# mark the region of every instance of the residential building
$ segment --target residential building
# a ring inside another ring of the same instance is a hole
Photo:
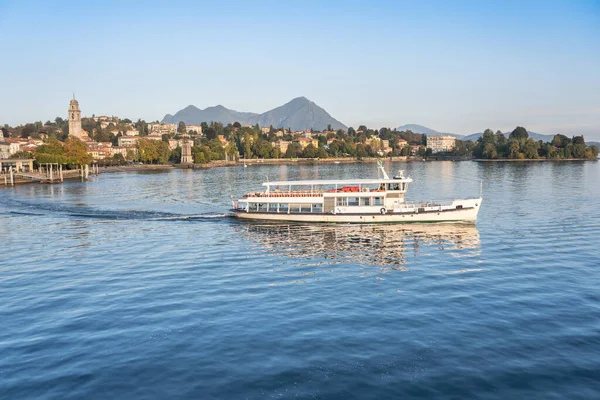
[[[302,149],[304,149],[310,144],[311,144],[316,148],[320,147],[319,146],[319,143],[317,138],[300,138],[294,141],[295,142],[299,143]]]
[[[125,133],[126,136],[139,136],[139,130],[133,129],[128,129]]]
[[[229,145],[229,141],[227,141],[223,135],[218,135],[218,138],[221,143],[222,146],[225,147]]]
[[[186,126],[186,130],[189,132],[193,132],[200,135],[202,134],[202,126],[200,125],[191,124]]]
[[[118,140],[118,146],[133,146],[137,145],[139,138],[139,136],[120,136],[116,139]]]
[[[448,135],[432,135],[427,137],[427,148],[431,149],[432,153],[445,152],[449,151],[453,149],[455,145],[456,138]]]
[[[278,142],[273,144],[273,146],[278,146],[281,154],[285,154],[286,153],[289,146],[292,142],[288,141],[280,141]]]
[[[10,151],[10,144],[5,142],[0,142],[0,159],[5,159],[9,158],[11,154]]]
[[[177,131],[177,125],[175,124],[148,124],[148,131],[150,135],[154,134],[158,135],[167,134],[175,134]]]
[[[268,134],[270,131],[270,127],[261,127],[261,132],[264,134]]]

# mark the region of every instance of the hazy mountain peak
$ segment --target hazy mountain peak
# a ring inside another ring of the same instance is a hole
[[[335,119],[325,110],[305,97],[301,96],[293,99],[283,105],[261,114],[231,110],[221,105],[214,106],[201,110],[194,106],[189,106],[179,111],[172,116],[168,114],[163,118],[163,122],[177,123],[182,120],[187,124],[198,124],[202,122],[220,122],[226,124],[236,122],[253,125],[280,127],[290,128],[294,130],[312,129],[321,130],[326,129],[329,124],[334,129],[348,129],[345,125]]]

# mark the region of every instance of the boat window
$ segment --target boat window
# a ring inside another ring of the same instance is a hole
[[[276,203],[272,203],[268,205],[268,211],[271,212],[277,212],[277,205]]]
[[[373,200],[373,205],[377,206],[382,205],[383,205],[383,197],[374,197]]]
[[[269,209],[267,209],[267,204],[265,203],[259,203],[258,206],[258,211],[261,212],[265,212]]]
[[[256,203],[249,203],[248,208],[249,206],[249,211],[252,212],[256,212],[258,208]]]
[[[406,183],[402,183],[402,190],[405,191],[406,189]]]
[[[289,207],[289,212],[292,213],[299,213],[300,211],[300,204],[290,204]]]
[[[388,186],[388,190],[400,190],[399,185],[399,183],[389,183]]]
[[[350,197],[346,200],[348,201],[348,206],[358,206],[359,204],[359,198],[357,197]]]
[[[347,198],[345,197],[337,197],[336,204],[338,206],[346,206],[348,205]]]
[[[288,203],[280,203],[279,206],[279,212],[282,213],[287,213],[289,208]]]
[[[360,200],[360,205],[363,206],[370,206],[370,198],[368,197],[361,197]]]
[[[312,212],[315,213],[321,213],[322,211],[322,204],[312,204]]]

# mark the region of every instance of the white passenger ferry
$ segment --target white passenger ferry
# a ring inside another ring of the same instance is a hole
[[[377,179],[327,180],[308,180],[264,182],[266,190],[247,194],[233,204],[234,217],[245,219],[260,220],[328,223],[411,223],[446,222],[475,223],[483,197],[441,201],[410,202],[405,200],[405,196],[412,179],[404,176],[402,172],[390,179],[380,161],[378,164],[382,177]]]

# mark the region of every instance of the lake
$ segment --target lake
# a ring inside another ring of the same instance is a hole
[[[231,198],[260,188],[260,182],[268,180],[376,177],[376,164],[263,166],[102,174],[85,183],[72,181],[61,185],[29,185],[0,189],[0,399],[105,399],[109,398],[248,399],[380,399],[384,398],[489,399],[600,399],[600,164],[596,162],[481,163],[471,162],[386,163],[387,171],[402,169],[414,180],[406,198],[417,200],[434,200],[479,195],[479,180],[483,180],[483,203],[476,226],[428,225],[339,226],[245,223],[227,217]]]

